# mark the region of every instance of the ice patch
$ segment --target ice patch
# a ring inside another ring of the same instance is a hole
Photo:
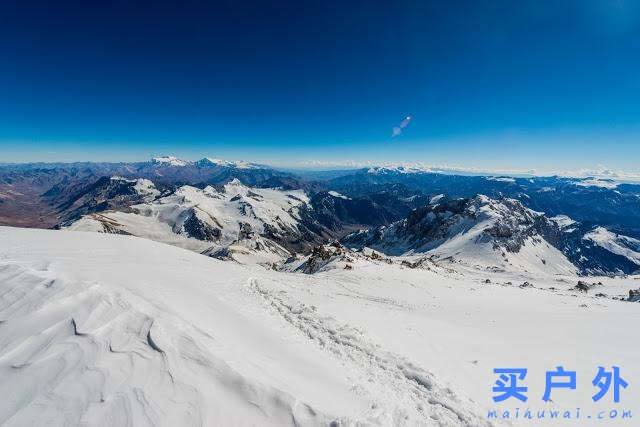
[[[429,203],[430,204],[435,204],[439,202],[444,196],[444,194],[439,194],[430,198]]]
[[[335,191],[329,191],[328,194],[334,197],[339,198],[346,200],[351,200],[350,198],[339,193]]]
[[[557,215],[549,218],[550,220],[555,222],[558,226],[562,228],[567,227],[573,224],[576,224],[576,221],[572,219],[566,215]]]

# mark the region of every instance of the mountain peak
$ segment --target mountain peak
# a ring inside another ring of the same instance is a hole
[[[233,168],[244,169],[260,168],[264,168],[265,166],[240,160],[241,161],[231,161],[209,157],[205,157],[194,163],[198,166],[204,167],[217,166],[229,167]]]
[[[162,156],[151,158],[151,162],[155,164],[167,165],[180,167],[187,166],[190,162],[180,159],[174,156]]]
[[[245,187],[243,183],[237,178],[234,178],[224,186],[244,187]]]
[[[225,166],[229,164],[227,161],[219,159],[207,157],[205,157],[195,162],[196,166],[212,166],[225,165]]]

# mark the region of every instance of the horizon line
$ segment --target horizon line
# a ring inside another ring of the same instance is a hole
[[[564,178],[608,180],[623,183],[640,183],[640,171],[632,171],[614,170],[599,164],[596,168],[584,168],[576,170],[558,170],[514,169],[456,166],[445,164],[427,164],[423,162],[388,162],[366,161],[323,161],[319,160],[307,161],[300,161],[293,163],[261,162],[217,159],[206,156],[193,160],[171,155],[150,156],[148,160],[120,161],[73,160],[45,161],[0,162],[0,166],[43,165],[101,164],[136,164],[151,163],[156,159],[174,159],[193,164],[198,161],[206,159],[230,163],[244,163],[287,171],[314,171],[318,172],[327,171],[341,171],[371,169],[392,170],[408,173],[437,173],[451,175],[523,178],[548,178],[555,177]]]

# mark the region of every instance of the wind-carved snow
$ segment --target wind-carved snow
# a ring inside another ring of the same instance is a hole
[[[177,248],[130,236],[0,227],[0,394],[0,424],[8,426],[37,425],[132,425],[189,426],[193,425],[334,426],[378,425],[389,426],[487,426],[486,413],[496,405],[491,399],[492,369],[509,361],[528,368],[529,398],[544,387],[544,371],[562,359],[582,378],[591,378],[601,360],[615,360],[626,379],[640,376],[633,325],[640,321],[639,304],[602,298],[574,289],[578,276],[472,269],[449,260],[426,259],[409,262],[390,261],[368,251],[330,261],[334,266],[312,275],[279,272],[221,261]],[[591,399],[591,387],[578,388],[571,393],[557,394],[549,408],[579,407]],[[637,287],[638,280],[605,277],[600,291],[618,297]],[[624,408],[638,411],[639,389],[630,387],[621,391]],[[520,288],[525,279],[532,286]]]
[[[603,227],[596,227],[594,230],[584,235],[583,239],[588,240],[601,247],[613,253],[627,258],[636,264],[640,265],[640,240],[631,237],[618,234],[610,231]]]
[[[189,186],[180,187],[174,193],[151,202],[132,206],[133,212],[105,212],[86,216],[70,225],[67,229],[77,231],[120,232],[150,239],[213,255],[235,259],[242,262],[270,263],[290,256],[289,252],[274,240],[296,233],[300,218],[300,208],[309,204],[309,197],[301,190],[284,191],[276,189],[248,188],[235,178],[220,191],[211,186],[200,189]],[[264,239],[263,235],[268,235],[270,240]]]
[[[277,335],[266,331],[258,317],[250,320],[219,298],[226,293],[224,282],[234,278],[233,263],[226,268],[221,262],[141,239],[120,240],[114,236],[84,233],[24,233],[2,228],[0,274],[0,387],[3,399],[0,409],[0,422],[3,426],[38,425],[159,425],[174,426],[207,425],[326,425],[333,419],[304,403],[304,388],[296,388],[302,377],[287,365],[298,363],[301,370],[323,367],[308,363],[295,350],[284,355],[274,349],[282,346]],[[35,250],[19,261],[6,258],[6,249],[15,248],[18,241],[32,245]],[[254,367],[262,358],[283,361],[269,374],[261,374]],[[301,395],[294,396],[282,389],[288,377]],[[269,375],[282,375],[283,380],[276,380]],[[64,246],[63,256],[56,255]]]

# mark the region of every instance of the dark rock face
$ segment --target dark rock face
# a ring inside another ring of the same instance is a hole
[[[334,257],[343,255],[342,249],[338,248],[331,250],[321,245],[314,247],[313,248],[309,257],[305,263],[301,267],[299,271],[308,274],[312,274],[318,271],[322,266],[326,265],[329,260]]]
[[[254,233],[250,224],[246,223],[240,223],[240,229],[238,235],[238,240],[252,239],[254,237]]]
[[[578,281],[578,282],[575,288],[578,290],[586,292],[590,289],[589,288],[588,284],[582,281]]]
[[[526,239],[533,238],[539,242],[542,240],[536,237],[540,234],[540,229],[546,225],[543,218],[523,206],[520,202],[513,199],[503,199],[499,201],[506,206],[511,213],[500,218],[497,222],[495,226],[488,230],[488,234],[492,236],[494,241],[494,248],[498,249],[503,248],[509,252],[517,253],[524,246]]]
[[[333,196],[326,192],[316,194],[312,197],[310,202],[313,209],[313,215],[315,220],[320,224],[330,230],[337,231],[343,228],[344,224],[355,225],[374,226],[384,224],[398,219],[397,216],[385,207],[378,204],[369,199],[364,198],[348,199]]]
[[[221,236],[221,230],[202,221],[198,218],[195,212],[192,212],[185,221],[184,224],[184,229],[187,235],[194,238],[205,241],[218,241]]]
[[[78,219],[83,215],[100,212],[111,209],[123,210],[126,211],[132,205],[145,201],[145,196],[138,193],[135,188],[136,180],[117,179],[113,179],[109,177],[102,177],[95,181],[83,187],[76,192],[68,196],[56,186],[51,190],[45,193],[44,197],[48,197],[52,201],[61,200],[54,206],[59,216],[59,221],[60,225],[64,225]]]
[[[629,290],[629,296],[627,300],[631,302],[640,302],[640,288],[636,290]]]
[[[310,199],[310,203],[300,207],[299,212],[300,220],[296,228],[283,233],[268,225],[265,226],[263,236],[272,240],[295,253],[306,253],[316,246],[343,236],[351,231],[365,227],[381,225],[400,218],[395,213],[367,198],[346,199],[333,196],[326,192],[314,194]]]
[[[579,280],[577,284],[574,288],[576,290],[584,292],[587,292],[593,289],[603,285],[602,282],[594,282],[590,284],[585,281],[581,280]]]
[[[215,251],[207,250],[203,251],[202,254],[214,258],[222,260],[231,260],[233,259],[232,252],[228,247],[224,247],[214,250]]]

